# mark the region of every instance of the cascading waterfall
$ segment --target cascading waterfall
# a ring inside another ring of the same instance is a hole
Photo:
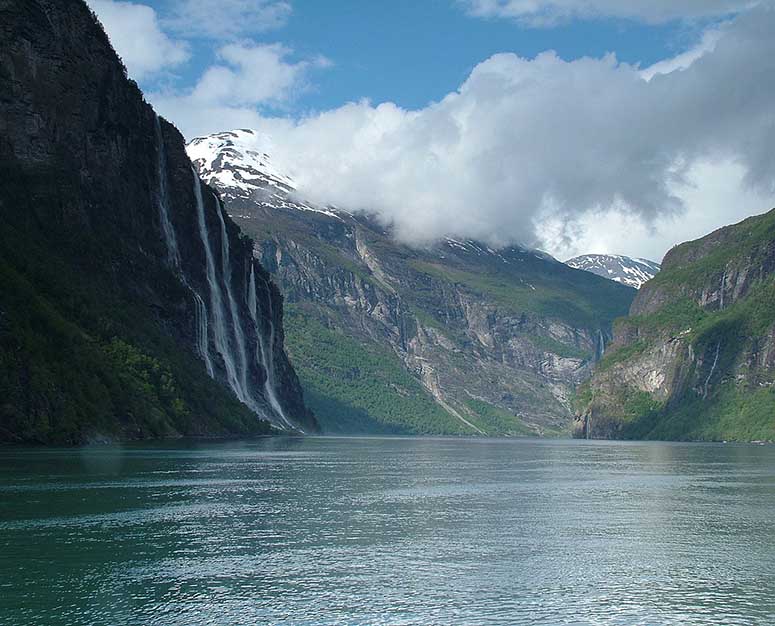
[[[246,348],[244,335],[231,285],[231,272],[229,243],[228,236],[222,212],[222,207],[218,197],[214,196],[216,204],[216,212],[219,219],[221,231],[221,242],[222,264],[227,297],[232,320],[240,365],[240,382],[248,401],[255,407],[255,400],[249,396],[247,380],[247,372],[248,368]]]
[[[213,338],[216,349],[223,359],[229,385],[239,399],[263,417],[263,413],[249,391],[248,376],[248,360],[245,338],[231,284],[231,271],[229,241],[220,201],[215,197],[218,217],[220,224],[222,267],[230,318],[233,324],[238,363],[235,359],[227,329],[227,316],[206,222],[200,180],[196,172],[192,167],[199,233],[204,247],[206,262],[206,274],[210,295],[213,325]],[[214,370],[209,351],[209,333],[208,310],[203,299],[190,284],[184,275],[175,231],[169,216],[166,165],[166,155],[159,117],[155,116],[155,127],[157,146],[158,200],[160,220],[167,250],[167,262],[194,296],[197,350],[204,361],[209,375],[214,378]],[[295,428],[285,415],[274,391],[273,355],[274,327],[270,318],[270,327],[272,331],[271,348],[268,355],[258,324],[254,269],[251,263],[251,287],[252,299],[249,303],[250,310],[256,329],[261,357],[267,370],[265,385],[266,396],[273,409],[290,428]]]
[[[272,408],[280,417],[288,427],[304,432],[301,428],[293,425],[287,417],[277,397],[274,384],[274,359],[273,355],[274,343],[274,326],[271,313],[269,317],[270,333],[270,349],[268,355],[258,317],[257,299],[254,267],[251,262],[251,267],[248,292],[248,305],[258,338],[261,361],[266,373],[264,385],[265,394]],[[268,300],[271,312],[271,296]]]
[[[255,403],[246,392],[245,387],[242,383],[244,376],[239,375],[227,334],[225,318],[226,314],[223,302],[223,298],[217,278],[213,253],[210,245],[209,234],[205,219],[203,198],[201,192],[201,183],[196,171],[192,166],[192,173],[194,181],[194,192],[197,210],[197,216],[200,235],[205,251],[206,263],[206,275],[210,293],[210,303],[212,312],[214,341],[216,349],[223,358],[227,376],[227,381],[239,400],[256,410]],[[234,323],[235,329],[240,325],[236,317]],[[230,283],[227,277],[226,284]]]
[[[167,250],[168,263],[192,294],[195,302],[196,347],[198,353],[205,363],[208,374],[212,377],[214,372],[209,352],[208,321],[207,310],[203,300],[194,288],[190,285],[183,272],[175,231],[169,216],[168,193],[168,183],[166,169],[166,152],[159,117],[154,114],[157,148],[158,200],[161,224]]]
[[[160,214],[160,219],[167,249],[168,261],[169,265],[176,269],[180,269],[180,256],[174,228],[169,217],[168,202],[168,182],[166,172],[166,151],[162,135],[159,117],[155,115],[155,131],[157,143],[157,154],[158,192],[159,197],[158,201]]]
[[[211,378],[214,377],[214,371],[209,352],[208,312],[205,304],[202,298],[194,289],[189,287],[191,289],[195,302],[195,321],[197,328],[197,351],[205,363],[208,374]]]

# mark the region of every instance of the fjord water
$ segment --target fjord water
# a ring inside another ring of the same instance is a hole
[[[775,446],[517,440],[273,438],[249,442],[187,443],[63,450],[13,448],[0,450],[0,625],[149,624],[170,625],[343,624],[775,624]]]

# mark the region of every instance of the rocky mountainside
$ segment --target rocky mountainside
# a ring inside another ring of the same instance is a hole
[[[616,324],[614,343],[579,396],[578,434],[606,438],[646,438],[711,440],[775,440],[775,210],[719,230],[703,238],[673,248],[664,259],[661,272],[641,289],[632,305],[630,316]]]
[[[315,419],[304,406],[299,384],[283,350],[282,298],[262,266],[253,259],[253,244],[228,217],[213,190],[201,183],[186,154],[183,138],[174,127],[157,117],[127,74],[98,22],[82,0],[0,0],[0,329],[0,440],[75,443],[97,439],[268,432],[270,422],[284,429],[315,430]]]
[[[591,364],[603,353],[613,319],[627,312],[635,290],[571,268],[542,253],[515,247],[496,251],[478,242],[448,239],[429,249],[415,249],[397,243],[386,229],[367,216],[318,207],[294,197],[293,181],[273,166],[265,148],[270,142],[248,129],[194,139],[187,148],[203,179],[218,188],[233,219],[256,240],[256,255],[279,282],[287,300],[286,332],[289,352],[301,378],[307,399],[326,431],[473,434],[547,434],[568,432],[571,421],[571,397],[576,384],[588,377]]]
[[[659,272],[660,267],[658,263],[644,259],[618,255],[587,254],[571,258],[564,263],[576,269],[584,270],[634,288],[639,289]]]

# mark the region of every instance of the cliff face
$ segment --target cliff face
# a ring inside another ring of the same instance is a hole
[[[266,420],[284,428],[316,429],[315,420],[303,405],[299,383],[283,351],[282,298],[263,267],[253,259],[253,245],[227,216],[214,192],[200,182],[185,152],[184,139],[173,126],[157,118],[135,84],[128,79],[104,32],[81,0],[0,0],[0,271],[0,342],[1,376],[0,439],[74,442],[101,436],[124,437],[267,431]]]
[[[234,131],[192,141],[188,150],[203,177],[220,190],[229,213],[254,239],[263,265],[277,278],[286,296],[288,345],[309,399],[325,430],[336,432],[381,432],[490,435],[553,434],[568,432],[572,418],[570,402],[575,385],[585,379],[609,336],[613,318],[627,311],[635,290],[569,267],[534,251],[516,248],[495,251],[477,242],[448,240],[428,249],[413,249],[395,241],[389,232],[367,217],[306,204],[293,195],[293,181],[275,170],[250,131]]]
[[[775,210],[719,230],[699,240],[677,246],[666,255],[661,272],[641,289],[631,308],[631,315],[616,324],[614,343],[581,396],[578,434],[582,436],[586,422],[590,436],[607,438],[628,437],[730,440],[775,439]]]

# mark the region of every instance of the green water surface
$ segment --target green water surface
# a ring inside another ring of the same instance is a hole
[[[458,624],[775,625],[775,446],[564,441],[370,438],[273,438],[246,442],[202,442],[59,450],[0,448],[0,625],[5,626],[51,625]]]

